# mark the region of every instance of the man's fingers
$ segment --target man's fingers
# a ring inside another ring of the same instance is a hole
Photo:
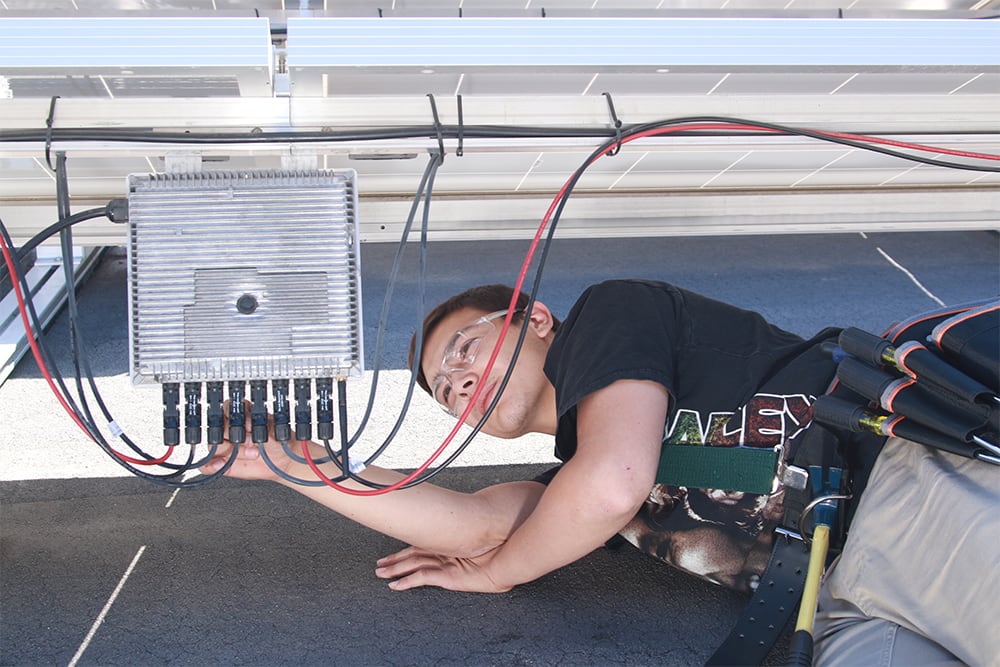
[[[429,554],[431,553],[421,548],[410,546],[392,554],[386,556],[377,560],[376,565],[379,566],[387,566],[414,556],[424,554]]]
[[[442,580],[442,574],[440,570],[419,570],[413,573],[395,580],[388,584],[389,588],[396,591],[402,591],[427,586],[435,586],[446,588]]]
[[[199,469],[205,474],[211,474],[216,472],[222,468],[228,461],[231,456],[233,445],[226,443],[218,447],[215,456]],[[246,443],[240,446],[234,466],[238,466],[242,461],[253,461],[260,458],[260,452],[257,446],[251,443]]]
[[[254,443],[245,443],[239,447],[238,458],[248,460],[255,460],[260,458],[260,451],[258,445]]]
[[[503,587],[497,586],[483,567],[483,559],[489,560],[489,554],[472,559],[450,557],[411,547],[379,560],[375,573],[378,577],[391,580],[388,585],[390,589],[399,591],[428,586],[432,586],[456,591],[497,593],[510,590],[511,586]]]
[[[407,576],[420,571],[425,571],[431,569],[440,569],[442,564],[442,558],[429,554],[419,554],[403,559],[384,564],[382,563],[376,568],[375,573],[379,578],[388,579],[393,579]]]

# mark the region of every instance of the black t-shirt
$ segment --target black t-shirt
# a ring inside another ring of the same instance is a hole
[[[835,363],[820,352],[818,342],[836,335],[836,330],[826,330],[808,341],[768,323],[762,316],[665,283],[637,280],[613,280],[593,286],[584,292],[558,330],[545,362],[545,373],[555,387],[558,416],[556,456],[565,462],[576,450],[577,405],[584,397],[623,378],[660,382],[669,392],[670,404],[664,435],[664,444],[773,448],[799,435],[810,424],[812,400],[825,391],[835,371]],[[762,496],[657,484],[640,513],[621,534],[645,551],[691,573],[739,590],[750,590],[766,563],[773,525],[780,519],[782,490]]]

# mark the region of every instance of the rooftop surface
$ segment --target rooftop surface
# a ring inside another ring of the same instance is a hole
[[[475,595],[431,589],[395,593],[373,575],[375,560],[403,545],[356,525],[276,485],[227,480],[179,492],[128,476],[82,436],[52,397],[29,357],[0,389],[0,609],[0,665],[78,664],[83,665],[697,665],[709,656],[739,614],[746,598],[680,573],[629,548],[599,550],[579,562],[503,595]],[[995,232],[942,232],[556,241],[548,259],[538,298],[563,315],[584,286],[611,277],[656,277],[760,312],[782,327],[806,336],[828,325],[851,325],[877,331],[900,319],[938,306],[997,296],[1000,291],[1000,240]],[[81,322],[91,366],[114,418],[135,439],[156,448],[162,407],[158,392],[132,387],[128,379],[126,263],[122,250],[110,249],[80,292]],[[426,302],[429,306],[474,283],[514,282],[526,242],[441,243],[430,246]],[[364,439],[381,443],[399,412],[406,386],[405,349],[417,318],[416,247],[408,249],[391,313],[375,413]],[[470,490],[505,480],[529,478],[552,462],[551,443],[540,437],[513,444],[479,437],[454,466],[437,477],[441,485]],[[451,426],[448,419],[419,394],[403,429],[380,464],[413,468]],[[362,248],[366,364],[372,369],[375,332],[395,247],[369,243]],[[45,335],[64,373],[71,372],[65,313]],[[356,419],[365,400],[370,376],[351,385],[351,416]]]

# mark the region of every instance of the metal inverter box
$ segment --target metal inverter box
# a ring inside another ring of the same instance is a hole
[[[363,371],[357,203],[354,171],[206,171],[180,174],[135,174],[128,176],[129,247],[130,374],[134,384],[359,376]]]

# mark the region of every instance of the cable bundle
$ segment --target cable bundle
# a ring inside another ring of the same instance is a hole
[[[947,318],[937,324],[927,338],[927,345],[914,339],[896,346],[892,341],[855,328],[845,329],[840,335],[835,355],[842,357],[837,369],[837,381],[870,402],[863,406],[829,395],[819,397],[812,408],[817,421],[853,431],[900,437],[966,457],[1000,465],[1000,305],[1000,301],[994,301]]]
[[[314,461],[304,447],[304,457],[297,457],[282,440],[288,455],[308,464],[318,479],[290,479],[296,483],[314,486],[328,485],[353,495],[375,495],[425,482],[453,462],[484,426],[508,382],[527,330],[522,327],[511,361],[491,404],[465,440],[435,468],[431,466],[443,455],[463,425],[480,392],[479,386],[452,431],[422,466],[393,485],[380,485],[361,478],[357,473],[378,458],[394,438],[403,421],[411,399],[420,358],[430,201],[436,172],[444,158],[443,139],[507,138],[551,136],[607,137],[566,181],[546,211],[530,244],[514,286],[515,297],[521,291],[537,250],[541,247],[527,309],[531,308],[538,293],[547,253],[566,202],[582,175],[597,159],[618,154],[623,145],[639,139],[673,134],[737,136],[742,134],[795,135],[840,144],[934,166],[975,171],[1000,172],[1000,168],[986,163],[1000,161],[1000,156],[902,142],[884,138],[798,128],[725,117],[687,117],[627,127],[616,121],[614,129],[469,126],[452,127],[436,124],[432,127],[340,132],[321,132],[198,134],[99,129],[59,131],[47,136],[36,131],[0,131],[0,142],[54,140],[197,144],[202,143],[294,143],[378,140],[405,137],[437,137],[438,152],[432,153],[415,195],[392,268],[378,328],[371,391],[366,409],[354,436],[347,437],[346,384],[338,378],[339,434],[342,447],[335,452],[327,438],[322,438],[328,456]],[[174,445],[158,458],[146,453],[126,436],[106,407],[92,378],[77,326],[75,297],[69,289],[68,301],[77,393],[74,400],[40,337],[41,328],[19,263],[34,247],[55,234],[61,234],[64,254],[71,251],[70,227],[81,221],[103,216],[120,223],[128,217],[124,200],[114,200],[106,207],[69,215],[64,153],[57,153],[57,181],[61,220],[41,232],[16,251],[5,226],[0,220],[0,244],[34,357],[57,399],[88,437],[133,474],[158,483],[180,486],[202,484],[223,475],[236,459],[240,445],[235,445],[226,465],[214,475],[183,481],[184,473],[195,470],[215,454],[215,445],[199,460],[194,460],[194,446],[183,463],[173,463]],[[422,212],[416,353],[404,405],[387,439],[363,462],[349,460],[349,449],[359,439],[371,415],[378,381],[382,342],[395,282],[412,225],[422,202]],[[902,420],[871,412],[867,406],[850,405],[851,417],[844,423],[843,407],[830,403],[839,399],[824,397],[818,411],[830,407],[831,419],[855,430],[903,431],[920,424],[914,417],[905,428]],[[981,437],[982,426],[964,423],[969,441],[946,434],[947,442],[965,455],[1000,464],[1000,449]],[[128,455],[113,448],[100,431],[84,397],[83,375],[112,431],[133,453]],[[490,373],[512,322],[516,300],[504,322],[483,373]],[[996,406],[983,406],[982,395],[971,402],[973,416],[996,428]],[[334,478],[324,474],[318,465],[333,460],[342,472]],[[179,428],[179,414],[173,415],[173,387],[165,415]],[[72,262],[64,261],[68,285],[73,285]],[[972,162],[926,157],[919,153],[959,157]],[[142,469],[151,466],[166,468],[166,474],[151,474]],[[348,478],[368,488],[357,489],[341,485]],[[263,446],[260,450],[277,475],[285,475],[268,460]],[[889,363],[880,357],[879,366]]]

